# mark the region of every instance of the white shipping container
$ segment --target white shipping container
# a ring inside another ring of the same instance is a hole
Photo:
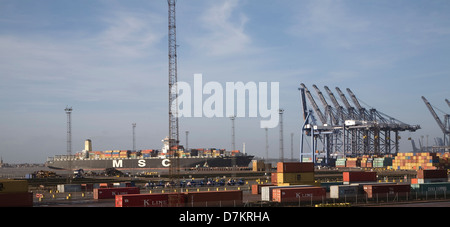
[[[330,198],[338,199],[348,197],[356,197],[358,193],[359,186],[357,185],[332,185],[334,186],[330,186]]]
[[[62,193],[67,192],[81,192],[81,185],[69,184],[64,184],[60,185],[57,185],[57,190]]]

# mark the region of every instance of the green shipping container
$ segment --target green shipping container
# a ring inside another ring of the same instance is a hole
[[[434,194],[435,192],[439,194],[443,194],[448,192],[449,190],[450,192],[450,182],[437,182],[435,183],[430,183],[412,184],[411,186],[412,190],[419,193],[432,193]]]

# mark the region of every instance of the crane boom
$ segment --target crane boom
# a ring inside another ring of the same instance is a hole
[[[307,96],[310,101],[311,105],[312,105],[314,110],[320,119],[323,124],[327,124],[327,120],[319,108],[317,104],[313,98],[310,92],[304,84],[302,83],[301,85],[305,92]]]
[[[340,96],[342,101],[344,102],[344,104],[346,107],[348,111],[348,115],[349,115],[348,117],[349,119],[357,117],[354,115],[356,115],[354,107],[351,106],[347,99],[345,95],[340,89],[339,87],[336,87],[336,90]]]
[[[441,129],[444,133],[445,134],[450,133],[446,128],[442,121],[440,120],[439,116],[438,116],[433,108],[427,99],[423,96],[422,97],[422,98],[429,110],[432,115]]]
[[[449,107],[450,107],[450,102],[447,98],[446,101]]]
[[[322,92],[320,90],[316,85],[313,85],[313,87],[316,91],[325,109],[325,114],[328,115],[329,113],[332,119],[332,122],[337,125],[338,124],[338,120],[334,114],[333,114],[331,110],[332,108],[328,103],[324,97]]]

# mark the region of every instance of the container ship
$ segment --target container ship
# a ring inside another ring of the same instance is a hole
[[[254,156],[248,155],[239,151],[227,151],[224,149],[193,149],[185,150],[181,145],[177,149],[169,149],[169,138],[163,140],[163,146],[161,150],[119,150],[97,151],[92,151],[92,144],[91,140],[85,140],[85,150],[78,152],[74,155],[58,155],[47,158],[46,166],[52,169],[67,170],[71,169],[96,170],[103,170],[109,168],[115,168],[119,170],[146,170],[150,169],[155,170],[162,170],[169,169],[171,165],[176,165],[176,168],[184,169],[208,167],[230,167],[234,166],[241,167],[248,167]],[[176,151],[178,157],[175,159],[174,150]]]

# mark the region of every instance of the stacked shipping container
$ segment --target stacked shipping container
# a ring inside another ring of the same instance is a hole
[[[435,153],[430,153],[427,152],[423,153],[398,153],[396,158],[392,161],[392,165],[391,169],[398,170],[412,170],[427,169],[425,170],[432,169],[438,169],[441,165],[439,156]]]
[[[280,186],[292,185],[311,184],[315,183],[314,172],[314,163],[309,163],[287,162],[278,162],[277,165],[276,183]]]
[[[17,180],[0,180],[0,207],[33,207],[33,193],[28,192],[28,185],[27,181]]]

